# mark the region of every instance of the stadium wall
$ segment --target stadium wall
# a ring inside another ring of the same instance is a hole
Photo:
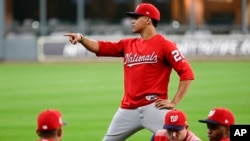
[[[32,35],[21,35],[17,36],[9,36],[3,41],[5,42],[3,52],[4,61],[30,61],[37,62],[37,37]]]
[[[44,36],[40,37],[30,36],[22,36],[18,37],[6,38],[6,48],[4,54],[5,61],[18,61],[53,62],[83,61],[114,61],[121,60],[121,58],[103,57],[97,57],[92,53],[86,50],[81,44],[73,45],[69,43],[68,38],[61,35],[53,36]],[[250,60],[250,35],[199,35],[194,34],[192,35],[181,35],[176,36],[172,35],[166,35],[166,37],[174,41],[185,56],[190,59],[200,60],[215,59],[223,60],[224,59],[245,59]],[[127,38],[132,36],[117,35],[103,36],[95,35],[97,36],[88,36],[88,37],[99,40],[106,40],[117,41],[123,38]]]

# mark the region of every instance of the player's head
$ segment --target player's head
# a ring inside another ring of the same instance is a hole
[[[174,109],[175,110],[170,110],[165,116],[165,120],[163,128],[167,130],[167,136],[170,141],[173,140],[184,140],[186,136],[188,127],[187,121],[187,117],[185,113],[184,112],[180,110]]]
[[[149,3],[143,3],[139,4],[136,8],[135,11],[131,12],[127,12],[126,14],[130,17],[135,18],[137,18],[141,16],[146,16],[152,19],[152,22],[155,27],[157,27],[157,25],[160,20],[160,13],[158,9],[153,5]]]
[[[47,109],[49,110],[45,110],[41,112],[40,112],[37,118],[37,129],[36,131],[38,136],[40,136],[42,138],[55,138],[59,140],[61,139],[62,133],[62,126],[65,125],[65,124],[62,119],[62,113],[61,115],[60,111],[53,109]]]
[[[199,120],[199,122],[208,124],[207,125],[208,131],[208,135],[209,141],[218,141],[224,138],[228,138],[230,135],[230,125],[231,125],[235,124],[235,119],[233,114],[230,110],[226,108],[216,107],[217,108],[213,108],[209,113],[207,118],[202,120]]]
[[[199,122],[204,123],[218,124],[225,125],[229,126],[234,124],[235,123],[235,119],[233,114],[229,109],[225,108],[217,107],[218,108],[214,108],[211,110],[210,111],[207,118],[202,120],[199,120]]]

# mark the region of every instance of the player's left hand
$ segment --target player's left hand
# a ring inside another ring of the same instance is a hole
[[[170,102],[172,101],[161,99],[157,99],[155,102],[155,107],[159,109],[173,109],[175,106],[175,104],[173,103]]]

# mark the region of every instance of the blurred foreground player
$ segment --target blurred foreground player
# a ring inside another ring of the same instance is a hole
[[[233,114],[229,109],[225,108],[218,107],[213,109],[209,112],[207,119],[201,120],[199,120],[199,122],[208,124],[207,125],[208,132],[208,137],[209,141],[230,141],[230,125],[234,125],[235,123],[235,119]]]
[[[61,141],[62,137],[62,127],[64,124],[63,120],[62,119],[62,115],[60,112],[60,111],[53,109],[43,110],[38,116],[37,121],[37,129],[36,131],[37,135],[41,138],[37,141]]]
[[[187,60],[178,49],[175,43],[165,38],[164,36],[157,33],[156,27],[160,19],[160,13],[156,7],[149,3],[140,3],[133,12],[127,12],[127,16],[131,17],[132,32],[140,34],[140,37],[122,39],[122,40],[116,42],[95,40],[87,38],[87,37],[79,33],[72,33],[64,34],[70,38],[69,40],[72,44],[81,43],[84,47],[98,56],[123,57],[124,77],[124,95],[120,107],[115,114],[103,139],[103,141],[123,141],[135,133],[145,128],[152,132],[162,128],[165,115],[168,110],[173,108],[180,102],[187,92],[191,83],[194,78],[194,75],[192,69]],[[175,70],[179,77],[179,85],[176,92],[173,96],[172,100],[169,100],[168,93],[168,86],[172,70]],[[104,95],[108,97],[108,93]]]
[[[201,141],[201,139],[194,134],[194,133],[189,130],[189,126],[187,122],[187,118],[185,113],[183,111],[174,109],[168,112],[165,117],[165,122],[163,128],[155,132],[151,140],[152,141]]]

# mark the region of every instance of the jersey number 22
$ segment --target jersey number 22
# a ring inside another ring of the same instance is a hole
[[[173,53],[172,54],[173,56],[175,61],[177,62],[184,58],[184,57],[180,51],[176,50],[175,50],[171,52]]]

